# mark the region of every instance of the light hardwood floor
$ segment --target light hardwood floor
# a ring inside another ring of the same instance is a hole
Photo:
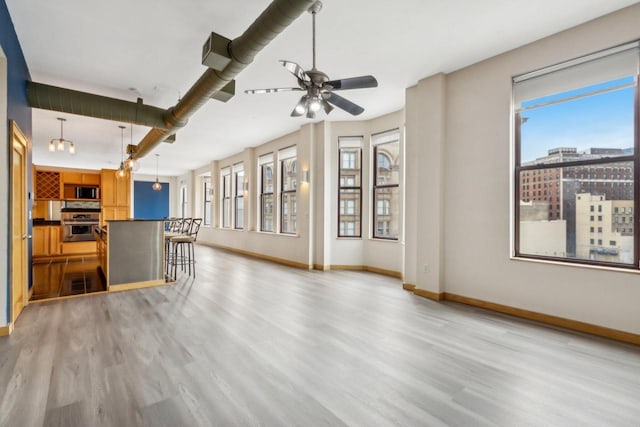
[[[346,271],[317,272],[285,267],[207,247],[198,246],[198,280],[181,275],[176,285],[28,305],[11,336],[0,338],[0,426],[231,426],[235,425],[302,426],[335,425],[374,426],[396,425],[523,426],[638,426],[640,418],[640,348],[525,321],[454,303],[437,303],[404,291],[399,280],[371,273]]]

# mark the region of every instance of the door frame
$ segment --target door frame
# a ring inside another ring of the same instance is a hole
[[[28,173],[28,164],[27,160],[28,152],[28,140],[15,121],[10,120],[9,127],[9,138],[11,150],[10,167],[10,176],[11,184],[9,218],[11,233],[11,242],[9,250],[10,256],[10,281],[9,304],[10,312],[9,321],[11,331],[20,313],[15,313],[13,296],[15,287],[14,278],[13,259],[15,248],[13,244],[14,228],[14,208],[16,201],[13,197],[13,189],[16,184],[13,180],[13,166],[14,146],[17,142],[23,148],[22,177],[23,187],[25,190],[24,195],[19,202],[23,204],[22,208],[23,214],[20,225],[23,236],[28,237],[28,224],[27,217],[28,213],[27,190],[28,183],[27,179]],[[24,237],[20,249],[22,253],[23,269],[23,295],[22,308],[20,312],[28,305],[28,274],[29,270],[28,249],[28,243]]]

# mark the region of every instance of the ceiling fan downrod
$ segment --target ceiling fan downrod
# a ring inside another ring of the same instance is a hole
[[[308,9],[308,12],[312,14],[312,70],[316,70],[316,15],[322,8],[322,2],[318,0]]]

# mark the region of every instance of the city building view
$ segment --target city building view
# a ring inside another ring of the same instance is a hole
[[[525,170],[521,171],[519,183],[520,252],[525,254],[574,258],[616,263],[633,263],[633,242],[634,170],[632,161],[614,162],[615,158],[632,155],[634,149],[592,148],[581,151],[574,147],[561,147],[548,150],[548,155],[522,164],[523,168],[548,164],[550,168]],[[555,164],[569,162],[588,163],[569,167],[554,167]],[[612,159],[609,163],[591,164],[587,162],[601,159]]]

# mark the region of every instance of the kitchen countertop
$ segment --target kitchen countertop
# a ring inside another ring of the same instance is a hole
[[[59,226],[61,225],[61,221],[57,220],[51,220],[37,219],[33,219],[33,226]]]

